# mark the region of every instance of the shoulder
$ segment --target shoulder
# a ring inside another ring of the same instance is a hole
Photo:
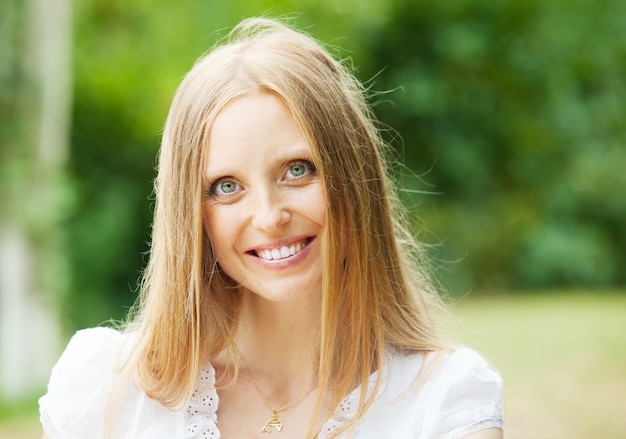
[[[120,332],[114,329],[106,327],[95,327],[77,331],[71,338],[65,350],[62,355],[60,360],[67,356],[71,356],[77,354],[84,358],[85,354],[98,355],[106,355],[118,351],[122,343],[126,336]]]
[[[73,335],[53,369],[51,378],[56,378],[68,372],[90,372],[103,371],[107,369],[112,369],[118,361],[122,346],[126,336],[114,329],[102,327],[79,330]]]
[[[66,377],[70,378],[75,383],[77,378],[87,381],[92,379],[97,382],[113,373],[118,365],[123,344],[126,336],[111,328],[98,327],[77,331],[70,340],[61,356],[52,370],[51,377],[48,387],[63,383]]]
[[[502,380],[491,364],[487,362],[483,356],[474,350],[466,347],[461,347],[451,350],[407,354],[391,353],[388,364],[388,368],[391,378],[403,382],[413,377],[425,388],[432,387],[443,388],[471,382],[492,383],[496,390],[502,388]]]
[[[415,387],[411,403],[421,412],[423,437],[452,438],[462,438],[483,429],[492,428],[502,428],[502,380],[500,376],[482,355],[472,349],[461,347],[456,349],[436,352],[406,355],[394,354],[391,358],[389,372],[389,383],[396,383],[394,387],[398,389],[410,387]]]
[[[121,351],[127,336],[113,329],[107,328],[93,328],[79,331],[73,336],[52,370],[46,393],[39,401],[42,425],[47,433],[53,437],[56,430],[62,426],[69,425],[78,429],[80,424],[88,422],[95,426],[102,422],[102,416],[117,374]],[[76,419],[84,421],[80,423]]]
[[[448,383],[452,385],[469,382],[493,383],[495,387],[501,389],[502,385],[502,381],[500,376],[493,367],[483,356],[474,350],[466,347],[462,347],[451,351],[447,351],[440,354],[440,358],[437,358],[437,354],[430,355],[434,364],[434,375],[442,378],[444,383]]]

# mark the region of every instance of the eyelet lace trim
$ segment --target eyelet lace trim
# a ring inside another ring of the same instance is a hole
[[[220,439],[220,433],[217,427],[217,409],[219,400],[217,392],[215,388],[215,369],[210,365],[203,368],[198,379],[196,389],[193,393],[188,403],[185,416],[187,428],[186,433],[186,439],[203,439],[207,438]]]
[[[360,399],[361,387],[359,386],[343,399],[329,420],[324,425],[319,435],[319,439],[326,437],[334,431],[352,420],[358,407]],[[378,370],[369,376],[367,386],[366,398],[370,397],[374,389],[378,374]]]

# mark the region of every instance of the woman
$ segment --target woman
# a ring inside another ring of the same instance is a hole
[[[227,42],[199,60],[180,85],[168,115],[160,153],[152,247],[135,318],[122,333],[104,327],[77,332],[53,371],[47,394],[40,400],[43,428],[49,438],[229,438],[279,436],[283,438],[502,438],[501,380],[477,354],[469,349],[451,347],[439,334],[433,313],[438,301],[418,260],[419,252],[403,221],[383,160],[384,147],[360,85],[351,73],[308,36],[270,19],[248,19],[236,26]]]

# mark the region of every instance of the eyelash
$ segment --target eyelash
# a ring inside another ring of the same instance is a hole
[[[302,166],[306,168],[304,175],[290,177],[293,179],[298,179],[308,175],[316,173],[317,169],[313,163],[309,160],[305,159],[296,159],[291,161],[287,165],[287,173],[293,166]],[[207,193],[209,197],[215,197],[221,195],[217,193],[217,189],[221,183],[228,181],[232,181],[237,184],[232,177],[227,176],[225,177],[221,177],[217,179],[211,184]]]

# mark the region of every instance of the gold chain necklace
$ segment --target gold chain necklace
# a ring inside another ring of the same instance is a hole
[[[260,432],[267,432],[271,433],[271,428],[274,427],[279,432],[283,429],[283,422],[279,419],[278,414],[294,406],[303,400],[312,392],[317,388],[317,385],[304,393],[294,400],[283,406],[275,409],[272,405],[268,398],[263,392],[254,378],[251,372],[245,364],[240,355],[239,360],[242,367],[250,379],[250,380],[261,398],[272,413],[272,417],[268,420],[262,428]]]

